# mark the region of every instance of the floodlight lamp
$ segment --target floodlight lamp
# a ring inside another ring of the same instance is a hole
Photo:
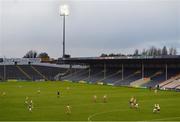
[[[60,16],[68,16],[70,12],[69,11],[69,7],[67,5],[64,5],[60,6]]]

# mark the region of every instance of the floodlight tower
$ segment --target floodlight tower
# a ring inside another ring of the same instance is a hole
[[[63,17],[63,59],[65,56],[65,17],[69,15],[69,7],[66,5],[62,5],[62,7],[61,5],[59,9],[60,15],[61,16]]]

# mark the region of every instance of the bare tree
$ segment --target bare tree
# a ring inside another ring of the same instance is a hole
[[[169,55],[177,55],[177,51],[176,48],[171,47],[170,49],[169,47]]]
[[[32,50],[31,50],[27,52],[23,58],[37,58],[37,52]]]
[[[175,47],[173,50],[173,55],[177,55],[177,49]]]
[[[157,49],[157,55],[160,56],[162,55],[162,51],[159,47],[159,49]]]
[[[144,48],[141,54],[143,56],[147,56],[148,54],[147,50],[145,49]]]
[[[168,52],[166,47],[165,45],[162,49],[162,55],[168,55]]]
[[[102,53],[100,57],[107,57],[109,55]]]
[[[134,56],[138,56],[139,54],[139,50],[137,48],[134,53]]]

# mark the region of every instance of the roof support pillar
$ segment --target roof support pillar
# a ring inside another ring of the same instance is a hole
[[[104,80],[106,77],[106,63],[104,61]]]
[[[166,62],[165,68],[166,80],[168,80],[168,67]]]
[[[121,69],[122,67],[121,72],[122,76],[122,80],[124,80],[124,64],[122,64]]]
[[[142,74],[142,79],[144,79],[144,63],[142,61],[142,70],[141,68],[142,72],[141,71]]]

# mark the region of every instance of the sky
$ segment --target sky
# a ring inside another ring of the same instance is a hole
[[[70,15],[66,17],[66,53],[71,55],[73,57],[84,57],[99,56],[103,53],[124,53],[126,54],[133,53],[135,49],[141,50],[152,46],[161,47],[164,45],[177,48],[179,55],[180,53],[180,0],[0,0],[0,56],[11,57],[23,57],[27,51],[34,50],[38,52],[46,52],[51,56],[49,57],[57,58],[62,56],[62,18],[59,14],[59,6],[65,4],[69,5]]]

